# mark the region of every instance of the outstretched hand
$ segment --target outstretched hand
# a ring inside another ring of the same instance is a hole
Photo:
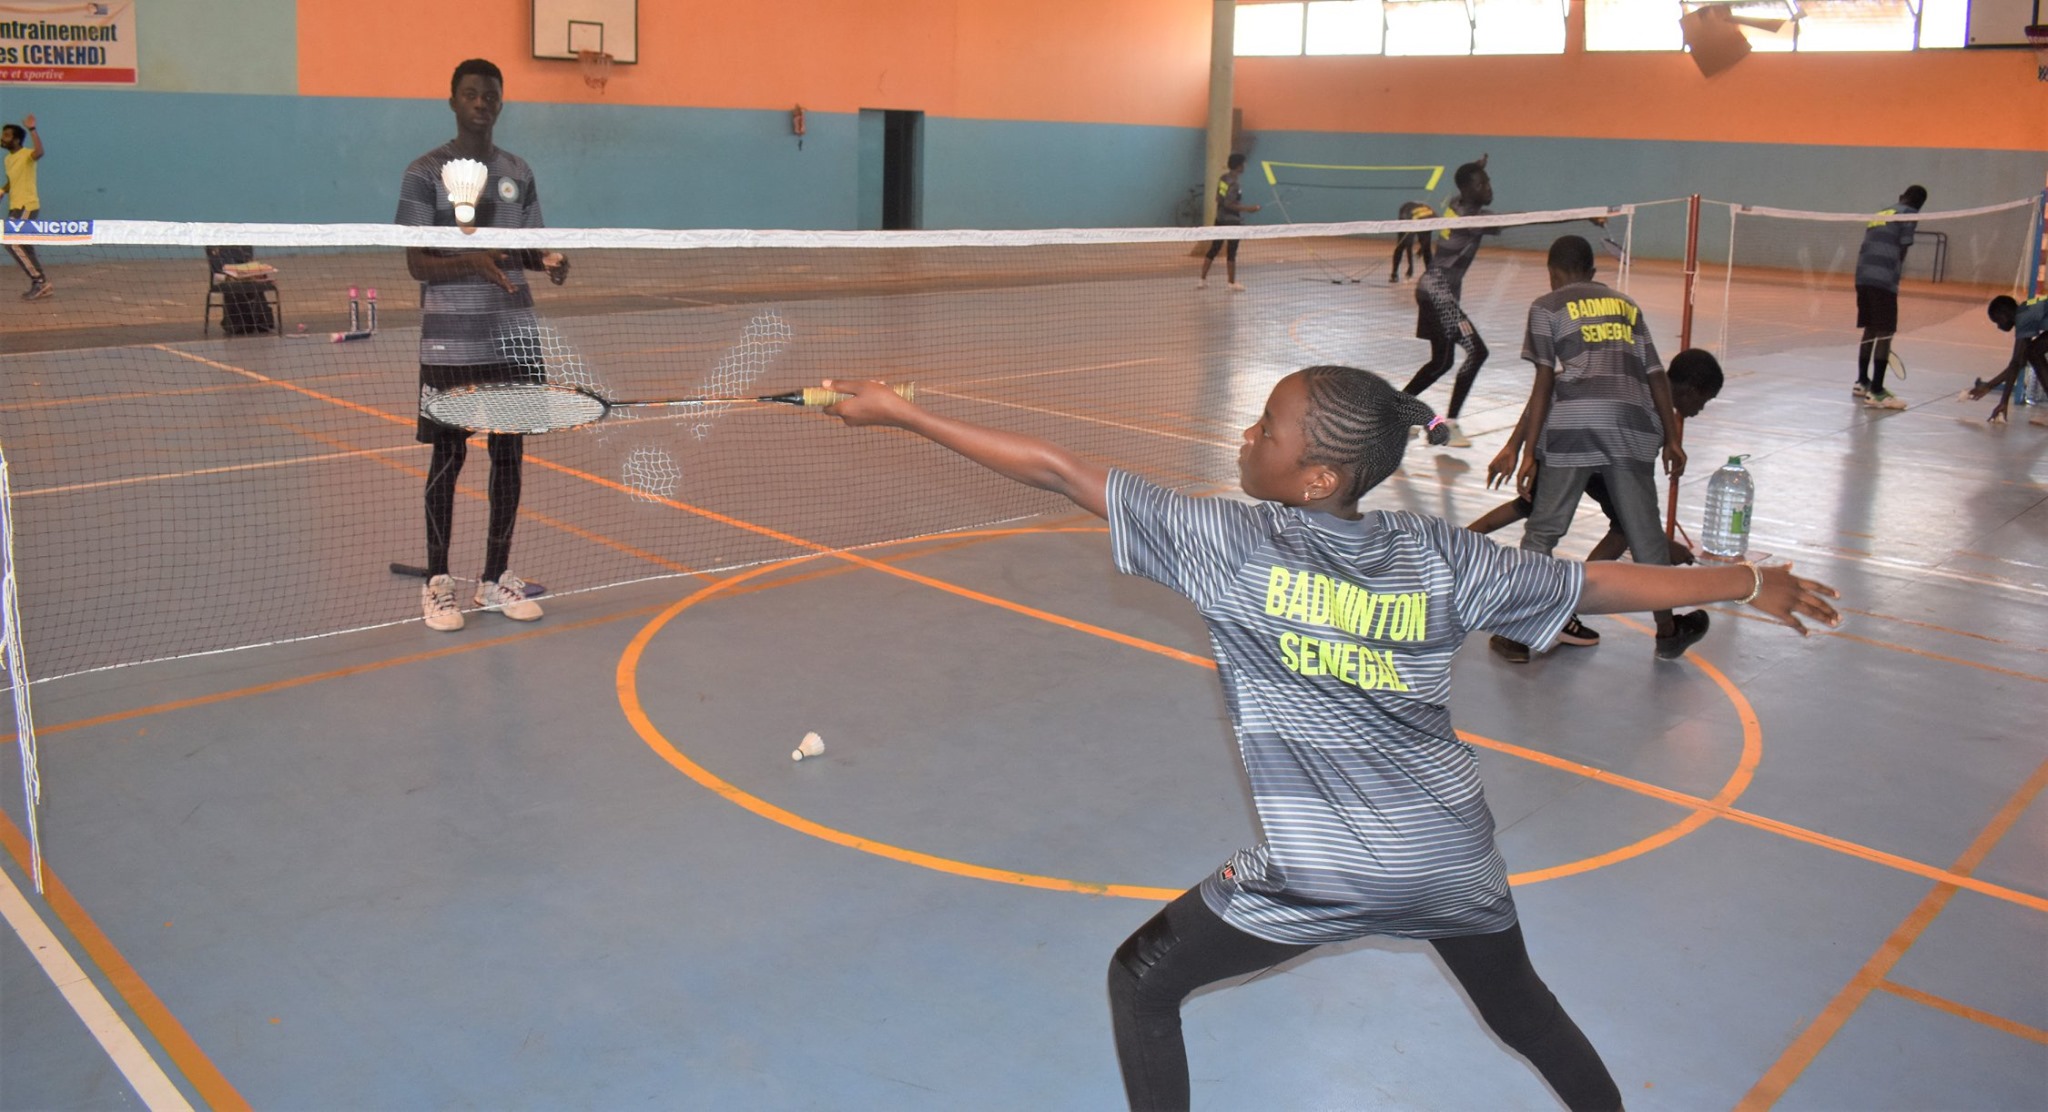
[[[854,427],[878,425],[901,426],[906,415],[915,408],[913,404],[900,397],[890,385],[879,381],[826,379],[821,383],[826,389],[852,396],[826,407],[823,412],[841,419],[846,425]]]
[[[1751,605],[1805,636],[1810,631],[1800,620],[1801,615],[1834,628],[1841,623],[1841,615],[1825,600],[1840,597],[1837,590],[1823,583],[1793,576],[1790,563],[1759,568],[1762,578],[1762,587]]]
[[[1490,462],[1487,469],[1487,489],[1493,489],[1500,487],[1514,477],[1518,461],[1518,453],[1513,443],[1503,447]]]

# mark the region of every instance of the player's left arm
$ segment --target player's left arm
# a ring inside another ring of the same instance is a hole
[[[1602,562],[1585,565],[1585,584],[1578,607],[1584,613],[1621,613],[1671,609],[1705,603],[1749,600],[1749,604],[1805,636],[1808,631],[1800,619],[1805,617],[1832,627],[1840,625],[1840,615],[1827,600],[1839,597],[1839,592],[1826,584],[1793,576],[1790,564],[1760,567],[1747,563],[1682,568],[1619,562]]]
[[[23,123],[32,141],[32,159],[40,161],[44,156],[45,152],[44,144],[37,127],[36,118],[32,113],[23,117]]]
[[[1555,382],[1555,367],[1545,363],[1537,363],[1529,399],[1521,423],[1526,426],[1525,440],[1528,446],[1516,475],[1516,489],[1519,496],[1533,499],[1537,456],[1535,445],[1540,443],[1551,405]]]
[[[1663,427],[1663,460],[1667,474],[1673,478],[1682,476],[1688,459],[1681,445],[1678,418],[1673,401],[1668,376],[1663,370],[1649,373],[1648,378],[1653,400]]]

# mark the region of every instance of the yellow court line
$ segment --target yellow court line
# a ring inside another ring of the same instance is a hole
[[[252,1107],[237,1091],[69,891],[67,887],[45,861],[43,871],[45,901],[112,986],[148,1030],[203,1101],[218,1112],[245,1112]],[[0,811],[0,842],[23,870],[28,870],[29,848],[25,837],[9,816]]]
[[[1880,990],[1994,1029],[2021,1039],[2048,1045],[2048,1031],[2021,1023],[1889,980],[1881,980],[1875,987]]]
[[[1772,1107],[1791,1087],[1910,948],[1941,913],[1960,886],[1946,882],[1935,885],[1805,1030],[1795,1039],[1738,1104],[1735,1112],[1761,1112]],[[1952,872],[1963,877],[1976,868],[2048,784],[2048,761],[2044,761],[2004,804],[1957,861]]]

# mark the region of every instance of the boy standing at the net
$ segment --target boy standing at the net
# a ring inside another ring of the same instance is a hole
[[[1456,423],[1464,403],[1489,351],[1461,304],[1462,282],[1485,236],[1498,235],[1501,229],[1451,226],[1438,231],[1435,256],[1429,259],[1414,292],[1419,312],[1415,335],[1429,342],[1431,355],[1403,390],[1419,396],[1451,368],[1456,351],[1463,350],[1465,357],[1456,374],[1447,414],[1450,447],[1469,447],[1471,442]],[[1493,192],[1484,157],[1458,167],[1453,176],[1459,194],[1446,205],[1445,217],[1487,215]]]
[[[1217,207],[1214,226],[1242,226],[1244,214],[1259,212],[1263,206],[1244,203],[1240,177],[1246,164],[1246,155],[1233,152],[1228,158],[1226,171],[1220,176],[1217,189]],[[1201,266],[1197,288],[1206,288],[1208,274],[1219,251],[1227,251],[1226,272],[1228,288],[1241,293],[1246,289],[1236,278],[1237,259],[1241,240],[1219,238],[1211,242]]]
[[[1898,298],[1905,254],[1913,242],[1917,221],[1888,220],[1883,218],[1918,213],[1927,201],[1927,189],[1916,184],[1903,191],[1894,207],[1879,211],[1879,219],[1868,223],[1859,250],[1854,278],[1857,306],[1857,326],[1862,329],[1857,362],[1857,378],[1851,394],[1863,398],[1866,407],[1903,411],[1907,403],[1887,389],[1885,382],[1893,339],[1898,327]]]
[[[7,216],[16,219],[35,219],[39,214],[40,203],[37,182],[38,163],[44,157],[45,149],[37,127],[36,117],[32,114],[24,117],[21,124],[10,123],[0,127],[0,151],[4,151],[5,184],[0,186],[0,195],[5,195]],[[23,300],[35,300],[50,296],[52,290],[34,247],[29,244],[8,244],[8,250],[30,280],[30,288],[21,295]]]
[[[519,363],[505,341],[534,326],[532,298],[523,271],[542,268],[558,283],[566,277],[566,261],[555,253],[407,248],[409,273],[423,284],[419,383],[422,399],[431,391],[484,382],[512,381],[532,377],[534,370]],[[452,75],[449,104],[456,121],[457,137],[412,161],[402,179],[396,224],[457,227],[454,208],[442,186],[442,165],[457,159],[472,159],[489,167],[489,180],[476,202],[475,227],[541,228],[542,215],[532,172],[521,158],[494,145],[493,130],[504,103],[501,71],[489,61],[472,58],[459,64]],[[428,628],[450,632],[464,626],[448,564],[457,481],[466,457],[468,432],[433,421],[421,413],[415,438],[433,446],[425,492],[428,582],[422,589],[423,616]],[[489,516],[485,562],[472,602],[524,622],[542,617],[541,607],[526,596],[524,583],[507,569],[521,491],[523,437],[490,433]]]
[[[1672,390],[1639,307],[1630,298],[1594,280],[1595,255],[1585,238],[1568,234],[1553,242],[1547,260],[1552,291],[1534,300],[1529,311],[1523,355],[1536,369],[1525,417],[1529,447],[1517,476],[1517,487],[1533,501],[1520,548],[1548,555],[1569,528],[1589,480],[1597,474],[1603,481],[1636,565],[1657,566],[1668,564],[1668,542],[1661,525],[1654,470],[1659,454],[1673,479],[1683,474],[1686,458],[1678,442]],[[1674,660],[1707,631],[1708,613],[1699,609],[1675,617],[1669,609],[1656,609],[1656,656]],[[1497,636],[1494,650],[1511,659],[1528,656],[1527,643]]]
[[[919,409],[879,383],[825,382],[856,396],[827,409],[849,423],[910,430],[1018,482],[1061,494],[1109,522],[1113,557],[1121,570],[1156,580],[1189,597],[1205,619],[1264,838],[1168,905],[1118,947],[1109,966],[1109,994],[1126,1095],[1133,1109],[1188,1108],[1190,1091],[1179,1005],[1197,988],[1282,963],[1324,944],[1387,934],[1429,940],[1492,1030],[1529,1061],[1571,1109],[1619,1109],[1622,1097],[1597,1053],[1530,965],[1472,749],[1455,735],[1447,708],[1452,657],[1470,630],[1487,628],[1545,645],[1577,607],[1592,612],[1635,611],[1717,599],[1750,603],[1803,632],[1797,615],[1835,623],[1827,587],[1747,564],[1681,570],[1614,563],[1587,566],[1500,546],[1441,520],[1405,512],[1361,512],[1358,501],[1399,467],[1410,429],[1423,425],[1434,443],[1446,433],[1427,405],[1362,369],[1318,365],[1282,378],[1239,450],[1240,485],[1258,504],[1177,494],[1035,438],[968,424]],[[1240,1057],[1211,1056],[1209,1068],[1239,1068]]]

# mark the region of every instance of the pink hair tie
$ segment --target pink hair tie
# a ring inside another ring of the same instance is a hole
[[[1447,423],[1447,419],[1439,415],[1431,418],[1425,426],[1426,430],[1433,430],[1440,425]]]

